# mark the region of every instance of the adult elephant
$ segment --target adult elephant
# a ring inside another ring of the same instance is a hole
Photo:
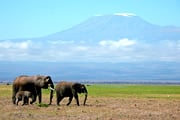
[[[60,102],[64,97],[69,97],[69,102],[66,104],[68,105],[70,104],[73,98],[73,96],[76,100],[78,107],[79,105],[78,93],[85,93],[84,105],[85,105],[87,98],[88,93],[86,88],[84,84],[70,82],[66,82],[62,81],[64,82],[59,82],[56,86],[55,91],[56,89],[57,104],[58,106]]]
[[[31,92],[33,97],[32,96],[32,101],[29,103],[31,104],[35,102],[38,95],[39,101],[40,104],[41,102],[42,97],[42,93],[41,89],[43,89],[41,88],[48,89],[49,86],[51,90],[50,95],[50,100],[49,104],[53,103],[52,102],[54,86],[53,82],[50,76],[39,76],[41,75],[34,76],[30,76],[22,75],[24,76],[20,76],[15,79],[12,86],[12,101],[15,105],[16,100],[16,96],[15,98],[17,92],[20,91],[29,91]]]

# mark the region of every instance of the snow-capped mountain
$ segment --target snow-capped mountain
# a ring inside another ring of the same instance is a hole
[[[59,40],[72,41],[72,40],[77,42],[81,41],[88,42],[94,42],[104,40],[118,40],[124,38],[140,40],[152,42],[152,41],[161,40],[180,40],[180,28],[171,26],[161,26],[150,23],[137,16],[133,14],[128,14],[118,13],[120,14],[104,15],[94,16],[83,22],[69,29],[44,37],[43,39],[50,40]]]
[[[107,62],[134,61],[180,61],[180,28],[171,26],[161,26],[150,23],[144,20],[138,16],[134,14],[116,13],[117,14],[105,15],[98,15],[94,16],[79,24],[73,27],[66,30],[49,35],[39,38],[28,39],[2,40],[0,42],[0,60],[11,60],[44,61],[76,61],[80,62],[85,61],[91,61],[96,62],[103,61]]]
[[[176,67],[180,65],[180,28],[171,26],[161,26],[150,23],[144,20],[136,15],[132,14],[117,13],[110,15],[100,15],[94,16],[79,24],[69,29],[46,36],[40,38],[26,39],[0,40],[0,80],[11,80],[21,74],[33,75],[36,74],[45,74],[52,75],[54,79],[58,80],[62,79],[77,80],[99,80],[103,81],[114,80],[118,81],[131,80],[133,81],[138,80],[154,80],[152,81],[160,80],[164,81],[165,80],[172,82],[172,80],[177,80],[179,84],[180,76],[180,67]]]

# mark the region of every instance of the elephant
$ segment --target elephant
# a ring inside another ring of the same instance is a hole
[[[88,93],[86,88],[84,84],[69,82],[61,81],[63,82],[60,82],[57,84],[55,89],[56,91],[57,105],[60,105],[60,101],[65,97],[69,97],[69,103],[68,101],[67,106],[70,104],[73,98],[73,96],[76,100],[77,105],[79,106],[78,92],[79,93],[85,93],[84,105],[83,103],[84,107],[87,99],[87,97]]]
[[[50,100],[49,104],[53,103],[52,102],[54,87],[53,81],[52,80],[50,76],[43,76],[39,75],[33,76],[22,75],[17,77],[16,78],[13,82],[12,89],[12,101],[14,105],[16,101],[16,97],[15,97],[17,92],[20,91],[30,91],[32,94],[32,101],[29,103],[32,104],[36,101],[36,99],[38,95],[39,103],[41,103],[42,95],[41,89],[44,88],[44,89],[48,89],[49,86],[51,90],[50,95]]]
[[[32,98],[33,97],[31,92],[27,91],[18,91],[16,94],[16,105],[18,105],[19,101],[21,101],[22,99],[23,103],[22,106],[26,104],[29,104],[29,98]]]

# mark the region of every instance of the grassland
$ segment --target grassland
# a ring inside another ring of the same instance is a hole
[[[42,97],[43,95],[43,101],[44,107],[37,104],[32,105],[20,106],[16,106],[12,104],[11,99],[11,94],[12,92],[11,85],[0,85],[0,109],[0,119],[13,120],[19,119],[28,120],[32,119],[39,120],[48,119],[55,120],[60,119],[69,120],[67,119],[75,120],[79,119],[90,120],[115,120],[120,119],[125,120],[130,119],[139,120],[144,119],[149,120],[147,119],[160,120],[178,120],[180,117],[180,85],[132,85],[110,84],[95,84],[87,86],[88,92],[88,98],[86,106],[82,106],[83,100],[84,98],[82,94],[79,97],[81,106],[77,107],[74,99],[70,106],[66,106],[67,98],[62,101],[61,106],[56,106],[56,99],[54,94],[53,104],[49,106],[45,106],[49,101],[49,90],[43,90]]]
[[[112,84],[99,84],[91,86],[90,87],[89,85],[88,90],[91,96],[100,97],[117,97],[126,98],[130,97],[137,98],[168,98],[166,99],[179,98],[180,100],[180,86],[176,85],[124,85],[116,84],[118,85]]]

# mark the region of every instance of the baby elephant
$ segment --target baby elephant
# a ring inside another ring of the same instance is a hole
[[[79,106],[78,93],[85,93],[84,106],[85,104],[87,99],[87,95],[88,93],[86,88],[85,85],[79,83],[67,82],[61,82],[57,84],[55,90],[56,90],[57,104],[58,105],[59,105],[61,100],[65,97],[69,97],[69,102],[66,104],[68,105],[70,104],[73,98],[73,96],[76,100],[78,106]]]
[[[23,103],[22,106],[26,104],[29,104],[29,98],[31,97],[32,99],[32,93],[28,91],[20,91],[16,93],[16,105],[18,105],[19,101],[21,101],[22,99]]]

